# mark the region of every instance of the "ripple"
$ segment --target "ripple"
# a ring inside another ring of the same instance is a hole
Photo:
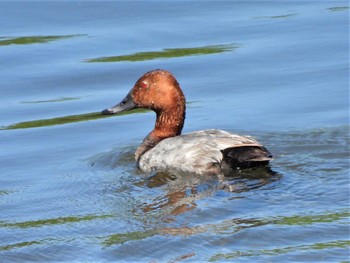
[[[348,248],[350,245],[350,241],[346,240],[335,240],[333,241],[318,243],[299,245],[282,247],[278,247],[273,249],[260,249],[262,250],[257,249],[237,251],[230,253],[221,254],[217,254],[213,256],[209,259],[210,262],[214,262],[218,261],[227,260],[244,257],[258,257],[265,256],[269,256],[284,255],[293,252],[298,252],[318,250],[322,250],[334,248]]]

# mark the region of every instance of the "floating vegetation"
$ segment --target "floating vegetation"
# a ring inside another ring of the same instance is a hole
[[[343,6],[339,7],[333,7],[326,9],[334,12],[339,11],[344,11],[349,9],[350,7],[348,6]]]
[[[71,35],[51,36],[32,36],[12,37],[1,37],[0,40],[0,46],[15,45],[22,45],[37,44],[50,42],[63,39],[75,37],[80,36],[84,36],[80,34],[76,34],[78,35]]]
[[[340,212],[327,214],[313,215],[307,216],[309,215],[284,217],[276,218],[276,220],[272,223],[276,224],[287,225],[310,225],[316,223],[320,223],[333,222],[341,220],[345,220],[350,216],[350,212],[346,211],[342,211]]]
[[[44,219],[33,221],[16,222],[12,223],[4,222],[0,221],[0,225],[1,227],[14,228],[26,228],[41,227],[45,225],[58,225],[71,223],[75,223],[83,221],[92,221],[98,219],[102,219],[114,217],[111,215],[86,215],[84,216],[77,216],[61,217],[48,219]]]
[[[115,62],[128,61],[132,62],[149,60],[171,58],[189,56],[201,55],[205,55],[225,52],[232,51],[238,48],[240,46],[231,44],[232,45],[216,45],[200,47],[184,48],[174,48],[164,49],[160,51],[138,52],[133,54],[117,56],[100,57],[96,58],[88,59],[84,62]]]
[[[132,114],[139,113],[144,113],[149,112],[149,109],[139,108],[138,109],[134,109],[110,115],[102,115],[101,112],[85,113],[86,114],[71,115],[60,117],[53,118],[49,119],[44,119],[36,120],[21,122],[5,126],[0,127],[0,130],[23,129],[30,128],[44,127],[47,126],[59,125],[77,122],[87,121],[94,120],[102,118],[106,118],[115,116],[119,116]],[[22,103],[35,103],[52,102],[57,100],[50,100],[48,101],[26,102]],[[197,102],[186,102],[190,105]],[[68,98],[71,99],[78,99],[76,98]],[[189,106],[190,108],[193,106]],[[1,190],[0,193],[1,195]]]
[[[298,14],[294,14],[295,13],[291,14],[280,15],[272,16],[268,16],[254,17],[257,19],[282,19],[292,17],[292,16],[296,16]]]
[[[4,246],[0,246],[0,251],[3,251],[15,249],[26,247],[34,245],[39,245],[43,243],[44,242],[36,241],[24,241],[26,242],[22,242],[9,245]]]
[[[76,115],[72,115],[54,118],[29,121],[16,123],[8,126],[0,127],[0,130],[21,129],[41,127],[47,126],[58,125],[77,122],[93,120],[103,118],[107,118],[107,117],[124,115],[138,113],[143,113],[149,111],[145,109],[134,109],[136,110],[132,110],[115,114],[113,115],[103,115],[99,112],[89,113]]]
[[[125,233],[116,234],[109,236],[102,242],[104,246],[108,247],[113,245],[117,245],[125,243],[129,241],[132,241],[145,239],[153,236],[157,234],[157,231],[155,230],[151,230],[149,231],[141,232],[141,231]]]

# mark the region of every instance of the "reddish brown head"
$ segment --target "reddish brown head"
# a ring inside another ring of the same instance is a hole
[[[104,110],[101,114],[112,114],[135,108],[147,108],[156,112],[157,116],[155,127],[149,136],[150,136],[157,141],[159,141],[165,138],[175,136],[180,134],[183,127],[185,116],[185,98],[179,84],[175,78],[170,72],[163,70],[154,70],[144,74],[135,84],[127,96],[118,104],[113,107]]]

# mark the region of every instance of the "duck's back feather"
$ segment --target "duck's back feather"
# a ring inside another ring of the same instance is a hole
[[[142,171],[148,172],[154,170],[177,170],[194,173],[201,174],[215,173],[224,167],[245,167],[249,164],[257,163],[266,164],[271,160],[271,154],[258,142],[253,138],[249,136],[242,136],[219,130],[204,130],[190,133],[165,139],[160,142],[153,148],[143,154],[140,159],[138,165]]]

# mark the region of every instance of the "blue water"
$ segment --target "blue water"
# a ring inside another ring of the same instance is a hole
[[[0,262],[109,262],[347,262],[349,258],[349,54],[349,1],[286,1],[174,1],[105,1],[4,1],[0,2],[0,216]],[[208,128],[217,128],[254,136],[274,154],[270,173],[249,171],[236,174],[228,179],[235,190],[230,192],[219,189],[215,178],[184,176],[161,173],[151,177],[138,171],[134,164],[133,154],[138,145],[153,127],[155,116],[152,111],[100,119],[98,112],[120,101],[142,74],[156,68],[166,68],[176,76],[186,96],[188,104],[184,132]],[[91,60],[125,56],[129,58],[141,52],[156,52],[145,59],[99,62]],[[213,46],[218,52],[178,55],[183,49],[196,48],[203,50]],[[158,56],[170,49],[176,50],[167,57]]]

